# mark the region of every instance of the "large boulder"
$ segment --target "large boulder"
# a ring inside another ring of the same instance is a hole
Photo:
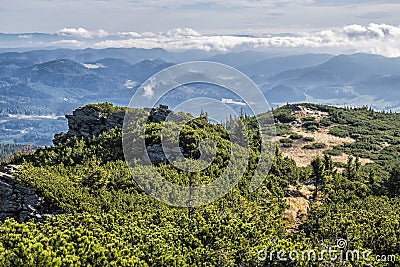
[[[75,110],[72,115],[66,115],[68,122],[68,133],[55,134],[53,142],[56,145],[64,141],[68,138],[75,137],[73,136],[80,137],[97,136],[103,132],[115,128],[122,128],[125,114],[125,109],[115,107],[108,103],[104,103],[100,104],[83,106]],[[169,106],[161,105],[156,108],[149,109],[149,121],[156,122],[158,123],[166,120],[166,118],[173,112],[167,108]]]
[[[48,203],[41,197],[36,189],[24,186],[16,182],[15,178],[13,174],[19,166],[9,165],[8,166],[2,167],[0,171],[0,222],[8,218],[13,218],[18,221],[21,222],[32,219],[36,221],[42,221],[51,214],[60,213],[61,211]]]

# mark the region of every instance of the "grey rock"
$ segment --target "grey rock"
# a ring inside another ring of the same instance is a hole
[[[25,187],[18,184],[17,184],[13,187],[15,187],[15,190],[25,195],[34,195],[36,194],[36,190],[34,189]]]
[[[8,183],[14,183],[15,177],[12,175],[8,173],[4,173],[0,172],[0,176],[2,177],[2,181],[4,181]]]
[[[0,169],[0,171],[5,173],[10,174],[17,171],[20,167],[19,165],[11,164],[10,164],[6,166],[2,166]]]
[[[8,184],[4,182],[0,181],[0,199],[3,198],[10,196],[13,194],[13,190],[12,186],[11,186]]]
[[[0,221],[4,220],[8,218],[13,218],[21,222],[32,219],[36,221],[42,221],[47,218],[43,214],[49,214],[49,215],[62,212],[58,209],[50,209],[43,197],[39,196],[38,191],[35,189],[24,186],[17,183],[14,176],[10,174],[18,170],[19,166],[14,166],[8,165],[3,168],[3,170],[8,171],[8,174],[0,172]]]
[[[122,128],[124,123],[125,113],[124,111],[118,111],[113,113],[103,112],[91,107],[85,106],[75,110],[72,115],[66,115],[68,122],[68,126],[69,128],[67,133],[56,134],[52,142],[57,145],[72,137],[87,137],[100,135],[102,132],[110,130],[114,128]],[[167,162],[166,154],[169,159],[180,159],[181,152],[181,148],[178,147],[164,150],[160,145],[155,144],[146,148],[146,152],[152,163],[163,163]],[[165,105],[160,105],[158,108],[144,109],[150,113],[147,121],[159,123],[165,121],[168,117],[175,121],[179,121],[181,117],[173,112]],[[147,156],[143,155],[143,160],[146,160]]]
[[[21,209],[21,204],[16,201],[11,200],[7,199],[1,199],[0,200],[2,200],[0,206],[0,213],[12,213],[16,212]]]
[[[78,109],[74,111],[72,115],[66,115],[68,122],[68,132],[65,134],[58,134],[54,136],[53,143],[56,145],[62,142],[68,138],[76,136],[81,137],[97,136],[103,132],[111,129],[117,127],[122,128],[125,112],[119,111],[114,113],[110,113],[99,111],[94,108],[85,106]]]
[[[125,111],[118,111],[113,113],[103,112],[91,107],[85,106],[75,110],[72,115],[66,115],[68,122],[68,132],[65,134],[59,134],[55,135],[53,142],[56,145],[68,138],[76,136],[79,137],[97,136],[103,132],[115,128],[122,128],[125,115]],[[173,112],[167,108],[169,107],[161,104],[158,108],[147,109],[150,111],[149,121],[156,122],[158,123],[166,120],[166,118]]]

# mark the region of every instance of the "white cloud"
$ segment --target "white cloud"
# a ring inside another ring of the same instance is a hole
[[[184,8],[188,9],[205,8],[238,8],[236,9],[253,7],[258,8],[270,8],[276,6],[299,5],[306,5],[314,3],[314,0],[201,0],[197,1],[177,0],[148,0],[144,1],[135,1],[135,6],[145,7],[149,8],[154,7],[167,6],[171,8]]]
[[[195,29],[203,33],[236,33],[251,34],[265,30],[275,33],[302,30],[318,30],[327,27],[337,27],[343,24],[359,24],[364,25],[374,20],[391,24],[399,23],[400,4],[398,0],[266,0],[127,0],[70,0],[66,1],[54,0],[38,0],[34,1],[19,0],[3,1],[0,9],[0,13],[2,30],[6,32],[53,32],[68,25],[67,30],[59,32],[73,34],[82,32],[86,36],[90,36],[90,30],[80,31],[77,25],[87,29],[95,29],[100,28],[115,32],[132,30],[138,32],[153,31],[151,32],[167,31],[176,27],[182,28],[187,27]],[[15,20],[21,16],[24,20]],[[134,25],[133,29],[126,28]]]
[[[354,38],[365,39],[378,39],[388,37],[400,37],[400,26],[398,27],[390,25],[384,24],[378,24],[372,23],[367,26],[363,26],[355,24],[344,27],[343,32],[347,34],[347,35],[350,39]]]
[[[125,81],[124,85],[127,89],[131,89],[138,85],[138,82],[134,81],[128,79],[128,80]]]
[[[105,66],[101,64],[98,63],[94,64],[86,64],[84,63],[82,64],[85,68],[92,69],[105,68]]]
[[[155,37],[158,35],[152,32],[145,32],[141,34],[143,35],[141,36],[146,37]]]
[[[168,50],[179,50],[198,49],[208,51],[228,51],[234,49],[256,49],[279,48],[307,48],[346,51],[350,50],[355,51],[371,53],[376,53],[391,57],[400,56],[400,26],[396,26],[385,24],[378,24],[372,23],[366,26],[354,24],[339,28],[334,28],[320,31],[306,32],[294,34],[287,34],[263,36],[243,36],[221,35],[203,35],[191,29],[177,29],[163,33],[156,34],[150,33],[141,34],[141,37],[105,40],[95,43],[94,46],[99,48],[112,47],[162,48]]]
[[[152,77],[151,80],[144,86],[143,87],[144,91],[143,96],[149,98],[149,99],[153,97],[154,93],[153,89],[155,85],[155,82]]]
[[[63,28],[57,32],[58,35],[63,36],[69,36],[81,38],[103,38],[108,36],[109,35],[106,31],[99,29],[101,30],[95,31],[90,31],[84,28]]]
[[[243,106],[246,106],[246,103],[235,101],[233,99],[229,99],[223,98],[221,100],[222,103],[231,104]]]
[[[235,78],[236,77],[221,75],[219,75],[218,78],[222,80],[234,80]]]
[[[141,37],[142,35],[136,32],[118,32],[117,35],[118,36],[124,37],[137,38]]]
[[[400,56],[400,25],[370,23],[365,25],[357,24],[351,24],[338,28],[328,28],[320,30],[274,34],[244,35],[237,35],[221,34],[217,35],[203,34],[190,28],[179,28],[159,33],[128,31],[124,32],[108,33],[104,31],[90,31],[84,28],[64,28],[59,31],[51,38],[58,38],[48,42],[37,35],[25,34],[18,35],[19,42],[8,44],[6,40],[0,40],[3,47],[21,47],[25,46],[32,47],[54,46],[65,47],[83,47],[106,48],[110,47],[125,48],[135,47],[148,49],[155,48],[161,48],[171,51],[178,51],[194,49],[209,51],[225,52],[234,50],[236,51],[257,49],[266,50],[271,48],[284,50],[289,49],[294,52],[309,52],[344,53],[360,52],[380,54],[385,56],[394,57]]]
[[[83,42],[76,40],[61,40],[59,41],[55,41],[50,43],[51,45],[64,46],[73,46],[77,47],[84,46],[84,42]]]
[[[171,37],[187,37],[194,36],[198,37],[202,35],[201,34],[194,30],[189,28],[185,28],[181,29],[182,28],[176,28],[178,29],[171,30],[166,33],[166,36]]]
[[[21,35],[18,35],[18,38],[21,39],[31,39],[32,37],[32,35],[30,34],[25,34]]]

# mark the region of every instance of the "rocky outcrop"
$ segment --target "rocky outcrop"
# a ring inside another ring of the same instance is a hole
[[[109,130],[115,127],[122,128],[125,112],[121,111],[113,112],[103,111],[94,107],[89,106],[85,106],[75,110],[72,115],[65,115],[68,121],[68,125],[69,131],[65,134],[59,134],[55,135],[53,142],[56,145],[66,139],[75,136],[79,137],[96,136],[104,131]]]
[[[171,147],[173,148],[164,147],[163,148],[161,144],[154,144],[149,146],[148,147],[147,145],[146,150],[148,157],[153,164],[167,163],[169,159],[170,160],[182,160],[182,156],[187,157],[188,155],[184,153],[183,149],[179,147]],[[146,156],[142,159],[146,160]]]
[[[149,121],[159,123],[165,121],[172,111],[168,109],[168,106],[164,105],[159,105],[159,107],[157,108],[152,108],[150,111]]]
[[[114,107],[110,104],[104,103],[102,104],[94,105],[90,105],[76,109],[72,115],[66,115],[68,122],[68,132],[55,135],[53,142],[56,145],[74,136],[79,137],[97,136],[103,132],[115,128],[122,128],[125,114],[125,111]],[[151,162],[156,164],[168,162],[168,159],[176,160],[181,157],[181,147],[168,148],[164,148],[159,144],[150,144],[146,149]],[[144,109],[149,112],[148,122],[154,122],[159,123],[165,121],[168,116],[177,116],[172,120],[179,120],[179,115],[174,113],[165,105],[160,105],[156,108]]]
[[[121,111],[114,113],[109,114],[92,108],[83,107],[78,109],[73,112],[73,115],[66,115],[68,122],[69,130],[67,134],[73,136],[95,136],[106,130],[109,130],[115,127],[122,127],[125,113]]]
[[[0,169],[0,222],[8,218],[13,218],[16,220],[21,222],[32,219],[36,221],[42,221],[47,217],[55,213],[60,213],[55,209],[50,207],[49,203],[46,202],[43,197],[39,196],[38,191],[35,189],[23,186],[16,182],[13,173],[17,170],[19,166],[13,165],[8,165]]]
[[[74,111],[72,115],[66,115],[68,122],[68,132],[55,135],[53,142],[56,145],[62,142],[68,138],[76,136],[79,137],[98,136],[102,132],[115,128],[122,128],[125,114],[124,110],[113,111],[107,110],[109,109],[102,110],[100,103],[98,107],[90,105],[79,108]],[[159,107],[150,109],[149,121],[156,122],[158,123],[164,121],[172,111],[168,109],[168,106],[160,105]]]

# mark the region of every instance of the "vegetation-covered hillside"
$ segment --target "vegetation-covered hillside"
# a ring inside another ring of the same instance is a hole
[[[337,156],[344,154],[369,160],[365,162],[375,162],[382,166],[397,165],[400,157],[400,113],[377,112],[367,107],[357,108],[340,108],[311,104],[296,104],[294,105],[288,105],[278,109],[274,113],[279,135],[286,138],[280,141],[283,147],[290,147],[299,143],[305,145],[300,148],[310,149],[322,149],[318,152],[323,152],[328,155]]]
[[[289,105],[274,111],[280,141],[270,171],[262,169],[254,175],[266,176],[262,185],[256,192],[249,192],[249,184],[258,160],[260,136],[253,117],[239,117],[246,126],[252,150],[246,173],[232,191],[215,203],[195,208],[175,208],[155,200],[138,187],[133,177],[146,177],[151,171],[146,166],[138,165],[129,170],[123,156],[121,129],[115,128],[96,137],[69,138],[54,147],[38,150],[32,155],[20,155],[13,162],[23,164],[17,176],[19,182],[39,189],[45,198],[65,212],[54,216],[43,223],[6,221],[0,223],[0,266],[325,266],[332,261],[327,254],[315,258],[301,256],[302,251],[320,251],[328,247],[339,250],[337,239],[347,240],[347,250],[370,251],[366,260],[362,257],[344,262],[337,259],[334,263],[346,266],[396,266],[396,262],[378,261],[376,257],[393,256],[400,260],[400,171],[398,162],[400,150],[399,114],[381,113],[366,109],[343,109],[314,105]],[[208,183],[224,172],[232,147],[223,126],[209,123],[204,116],[193,120],[184,127],[180,135],[180,146],[195,160],[199,155],[198,144],[207,137],[216,142],[216,158],[208,168],[190,175],[168,164],[160,163],[155,168],[167,179],[181,185],[199,185]],[[312,146],[298,148],[307,151],[319,151],[309,164],[298,164],[288,156],[288,148],[305,144]],[[355,140],[334,147],[313,139],[312,134],[322,133]],[[163,123],[149,122],[146,126],[146,144],[158,144]],[[278,251],[286,251],[286,259],[293,250],[301,253],[297,259],[284,261],[277,256]],[[335,163],[332,156],[344,153],[349,156],[345,162]],[[302,203],[306,208],[302,214],[297,208],[289,203]],[[362,162],[359,158],[371,160]],[[307,110],[315,110],[307,115]]]
[[[0,162],[7,161],[11,159],[14,154],[24,152],[29,152],[33,150],[33,146],[29,145],[9,144],[1,144],[0,142]]]

